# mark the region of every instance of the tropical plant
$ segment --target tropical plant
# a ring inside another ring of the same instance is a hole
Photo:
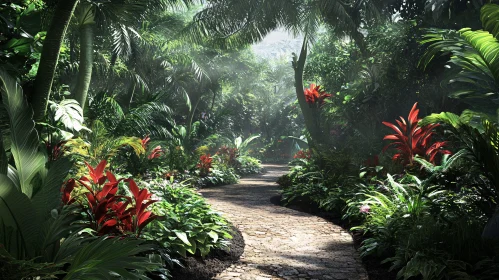
[[[208,155],[201,155],[199,161],[199,162],[196,166],[197,169],[198,167],[200,174],[200,176],[203,177],[207,176],[212,170],[212,161],[213,159],[210,154],[206,154]]]
[[[46,34],[34,85],[35,91],[31,99],[31,103],[34,111],[34,119],[38,121],[42,121],[46,113],[52,85],[56,70],[57,65],[59,61],[59,56],[62,44],[72,16],[79,1],[77,0],[58,0],[56,4],[50,26]]]
[[[233,47],[257,42],[263,39],[269,32],[282,27],[296,34],[300,33],[304,35],[303,44],[298,55],[294,54],[292,63],[295,75],[295,90],[305,121],[306,127],[313,139],[320,140],[320,129],[317,125],[317,113],[308,106],[303,93],[303,73],[310,44],[314,41],[314,37],[322,22],[329,23],[335,27],[336,32],[349,35],[365,50],[362,34],[358,29],[360,21],[352,19],[360,15],[356,11],[365,9],[366,18],[374,14],[374,7],[368,0],[360,3],[345,3],[338,1],[319,1],[290,3],[286,1],[270,1],[266,0],[252,1],[214,0],[195,16],[194,23],[190,29],[190,36],[198,40],[205,37],[224,47]]]
[[[409,113],[407,121],[402,117],[400,117],[400,121],[396,120],[398,126],[392,123],[386,122],[382,123],[396,132],[395,134],[387,135],[382,140],[391,140],[395,141],[383,147],[383,152],[392,147],[398,151],[392,158],[393,161],[399,161],[404,165],[412,166],[414,162],[413,158],[417,155],[429,158],[429,161],[434,163],[437,155],[440,154],[450,154],[450,151],[442,149],[446,144],[446,142],[437,142],[431,143],[431,138],[434,134],[434,130],[439,124],[430,124],[423,126],[418,126],[418,122],[422,119],[418,119],[419,108],[417,109],[417,103],[415,103]]]
[[[17,259],[29,259],[40,255],[53,246],[57,246],[58,239],[65,234],[65,230],[55,231],[52,227],[59,226],[57,219],[51,219],[51,212],[60,205],[57,201],[60,194],[58,190],[62,184],[71,166],[66,160],[57,161],[47,167],[47,159],[39,150],[40,142],[31,113],[20,87],[9,77],[4,73],[0,71],[0,87],[4,108],[8,111],[10,128],[10,151],[12,155],[14,165],[10,165],[3,143],[0,143],[0,177],[2,188],[0,188],[0,221],[2,225],[0,233],[1,242],[8,253]],[[52,231],[54,236],[47,235],[47,231]]]
[[[212,249],[225,248],[228,244],[231,238],[228,222],[222,217],[214,211],[210,207],[203,198],[187,186],[182,183],[173,183],[158,180],[150,183],[148,187],[161,201],[152,205],[152,211],[157,215],[161,217],[147,226],[143,235],[152,240],[156,240],[170,248],[176,253],[184,257],[188,254],[194,255],[198,253],[203,257],[207,255]]]
[[[320,85],[316,85],[312,83],[311,85],[310,83],[310,88],[304,90],[305,98],[307,103],[310,104],[316,104],[317,102],[318,106],[320,106],[324,104],[324,100],[327,98],[331,97],[332,95],[327,93],[322,89]]]
[[[63,203],[67,205],[71,204],[77,201],[81,206],[88,219],[88,226],[94,230],[100,235],[127,235],[132,234],[138,237],[145,226],[158,217],[150,211],[146,210],[147,207],[156,202],[156,200],[151,199],[151,193],[146,189],[140,190],[133,179],[125,179],[129,190],[133,196],[131,197],[117,194],[120,181],[112,173],[107,171],[104,176],[104,172],[107,162],[103,159],[95,169],[87,163],[89,177],[83,176],[77,181],[70,179],[66,184],[62,190],[63,196]],[[88,191],[79,197],[72,195],[77,183]]]
[[[499,62],[498,58],[499,48],[499,43],[497,39],[499,32],[497,24],[499,5],[493,4],[486,4],[481,9],[481,19],[484,29],[475,31],[470,28],[463,28],[458,31],[435,29],[429,29],[427,34],[421,39],[421,44],[429,44],[429,45],[419,64],[426,68],[430,62],[441,56],[451,55],[449,63],[458,69],[457,73],[448,81],[454,85],[454,89],[450,97],[459,98],[473,106],[474,110],[489,114],[495,117],[498,106],[497,100],[499,85]]]

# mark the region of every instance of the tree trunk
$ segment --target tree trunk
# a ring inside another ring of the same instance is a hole
[[[88,90],[90,85],[92,73],[93,63],[93,23],[88,23],[82,25],[80,29],[80,53],[79,68],[77,80],[75,88],[73,92],[74,99],[78,101],[83,110],[87,100]]]
[[[44,42],[37,74],[34,85],[34,93],[30,99],[34,112],[34,119],[38,121],[42,121],[46,113],[48,102],[55,73],[62,43],[78,0],[60,0],[57,5],[49,30],[47,32]]]
[[[299,57],[297,60],[296,55],[293,59],[293,65],[295,77],[295,86],[297,97],[304,119],[306,128],[310,134],[309,142],[309,146],[313,147],[318,142],[321,137],[321,132],[317,122],[317,115],[316,108],[310,106],[306,101],[304,93],[303,74],[307,56],[307,39],[305,36]]]

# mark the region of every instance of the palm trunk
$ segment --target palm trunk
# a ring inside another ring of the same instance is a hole
[[[293,61],[293,65],[295,77],[295,86],[297,97],[304,119],[306,128],[310,134],[309,144],[312,148],[318,142],[321,136],[320,128],[317,123],[317,112],[315,112],[316,108],[311,108],[306,101],[304,93],[303,78],[303,74],[307,56],[307,39],[305,36],[303,43],[300,54],[298,58],[294,57]]]
[[[47,32],[44,42],[37,74],[34,85],[34,93],[30,99],[34,112],[34,118],[38,121],[43,120],[46,113],[48,102],[55,73],[62,43],[78,0],[60,0],[57,5],[49,30]]]
[[[92,73],[93,63],[93,23],[86,23],[81,26],[80,31],[80,58],[78,75],[76,85],[73,93],[75,100],[77,100],[82,108],[84,108],[87,100],[88,90],[90,85]]]

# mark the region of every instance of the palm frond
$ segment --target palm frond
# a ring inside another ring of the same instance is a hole
[[[481,16],[480,18],[483,25],[483,28],[492,34],[497,38],[499,35],[499,5],[495,4],[485,4],[481,9]]]
[[[430,29],[420,42],[423,44],[430,44],[419,64],[424,67],[428,66],[430,62],[439,56],[451,54],[450,64],[456,67],[459,71],[454,78],[448,82],[456,86],[450,97],[459,98],[475,107],[475,110],[488,113],[494,113],[499,105],[499,43],[490,32],[481,30],[473,31],[467,27],[456,32],[444,30]]]
[[[161,263],[152,262],[148,257],[139,256],[140,254],[149,253],[156,250],[156,246],[143,241],[129,238],[125,239],[117,238],[100,237],[87,244],[80,248],[76,254],[70,260],[71,265],[64,280],[77,279],[116,279],[116,276],[120,276],[124,279],[151,279],[145,275],[145,272],[150,272],[162,267]]]
[[[165,104],[157,102],[151,102],[142,105],[130,111],[117,127],[116,132],[117,134],[135,135],[142,138],[145,135],[150,135],[157,139],[167,139],[171,138],[170,129],[174,126],[174,122],[171,109]]]

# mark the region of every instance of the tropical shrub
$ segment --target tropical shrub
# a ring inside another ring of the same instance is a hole
[[[226,220],[214,211],[210,207],[203,198],[192,189],[181,183],[172,183],[168,181],[160,180],[156,180],[147,184],[147,187],[158,197],[160,201],[152,205],[152,212],[156,215],[160,217],[147,226],[144,232],[144,236],[152,240],[157,240],[166,247],[170,249],[181,256],[186,257],[187,254],[205,256],[213,249],[226,247],[231,236],[230,229]]]
[[[96,237],[90,232],[82,229],[79,223],[80,216],[76,205],[61,206],[61,196],[60,189],[72,165],[65,158],[49,163],[47,158],[39,149],[40,143],[31,112],[18,85],[1,71],[0,76],[0,88],[5,108],[9,114],[11,146],[10,151],[14,165],[8,165],[9,159],[0,140],[0,179],[2,187],[0,191],[0,222],[2,226],[0,230],[0,275],[1,279],[49,278],[80,279],[84,278],[113,279],[118,275],[131,279],[149,279],[145,274],[154,271],[165,277],[169,274],[163,268],[163,260],[170,261],[168,255],[162,252],[159,262],[143,255],[163,250],[154,244],[146,244],[145,240],[111,239],[106,236]],[[7,174],[17,174],[13,176]]]
[[[210,154],[208,154],[200,156],[199,162],[196,166],[196,169],[197,167],[199,171],[199,175],[202,177],[206,177],[212,170],[212,163],[213,159]]]
[[[401,162],[405,166],[412,166],[414,162],[413,158],[417,155],[423,157],[427,157],[429,161],[434,163],[438,154],[450,154],[450,151],[442,149],[447,143],[443,141],[431,143],[431,139],[434,134],[434,130],[439,124],[430,124],[423,126],[418,126],[418,122],[422,119],[418,118],[419,109],[417,109],[417,103],[415,103],[409,113],[407,121],[402,117],[400,117],[400,121],[396,119],[397,125],[387,122],[383,122],[384,125],[395,131],[395,134],[387,135],[382,140],[392,140],[392,142],[383,148],[383,152],[391,148],[392,148],[398,151],[393,155],[392,160]]]
[[[239,163],[237,168],[236,169],[237,174],[241,175],[242,176],[252,174],[256,174],[261,173],[262,170],[261,161],[253,157],[249,156],[241,156],[237,158],[237,159]]]
[[[126,179],[122,181],[128,183],[128,188],[133,197],[118,194],[118,188],[121,180],[117,180],[115,176],[109,171],[104,173],[107,162],[103,159],[95,169],[87,163],[89,177],[83,175],[79,180],[70,179],[65,185],[62,190],[63,196],[62,200],[64,204],[68,205],[78,202],[88,222],[87,226],[96,231],[98,235],[134,235],[138,237],[145,226],[158,217],[146,209],[151,205],[157,201],[151,198],[151,193],[146,189],[139,189],[137,185],[133,179]],[[88,191],[79,196],[73,195],[73,192],[78,183],[79,187],[84,188]]]
[[[473,205],[473,194],[463,192],[457,193],[447,190],[442,186],[433,185],[427,180],[422,181],[411,174],[397,178],[389,175],[387,181],[377,181],[375,185],[361,186],[360,191],[348,203],[347,215],[358,215],[363,222],[352,230],[363,230],[366,237],[361,246],[362,256],[373,255],[384,258],[386,263],[391,263],[391,270],[397,270],[399,278],[421,277],[425,279],[444,279],[453,274],[465,273],[477,260],[484,259],[491,251],[481,237],[481,229],[485,224],[486,220],[479,208]]]

